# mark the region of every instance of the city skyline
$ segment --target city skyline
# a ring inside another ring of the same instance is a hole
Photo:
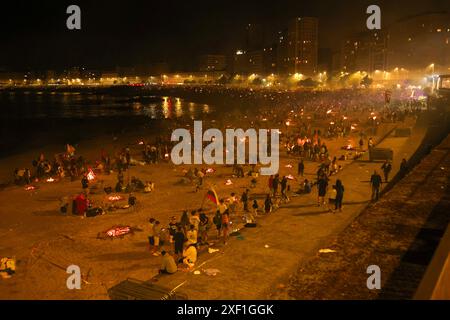
[[[266,2],[247,1],[243,4],[219,2],[212,4],[201,1],[185,4],[173,2],[148,4],[141,2],[134,2],[125,8],[113,3],[105,3],[99,7],[79,2],[82,13],[82,29],[77,31],[67,30],[65,26],[67,4],[63,2],[57,5],[44,2],[38,5],[20,3],[10,8],[8,3],[3,12],[9,12],[1,20],[3,30],[8,30],[5,35],[5,45],[0,54],[3,62],[0,68],[8,70],[39,70],[54,69],[59,70],[75,66],[84,66],[95,69],[106,69],[118,66],[137,66],[163,62],[168,63],[173,71],[198,71],[198,60],[201,55],[212,54],[231,55],[237,50],[247,46],[246,29],[249,24],[261,25],[264,34],[262,42],[263,47],[270,47],[278,38],[279,32],[285,30],[293,18],[310,16],[318,18],[318,48],[328,48],[334,51],[339,50],[341,43],[347,36],[364,31],[367,15],[365,11],[369,3],[359,1],[353,6],[343,6],[335,1],[326,1],[321,4],[301,4],[290,1],[275,4]],[[385,1],[378,1],[382,11],[382,30],[397,20],[423,12],[450,11],[450,3],[437,0],[425,5],[417,1],[392,4]]]

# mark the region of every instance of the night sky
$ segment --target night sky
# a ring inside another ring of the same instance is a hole
[[[297,16],[315,16],[319,18],[320,48],[336,48],[342,38],[347,34],[364,30],[367,16],[365,12],[368,5],[377,3],[382,9],[382,27],[388,25],[399,18],[424,12],[437,11],[450,11],[450,0],[400,0],[395,1],[355,0],[275,1],[255,0],[223,1],[219,0],[201,1],[192,0],[101,1],[1,1],[1,23],[0,69],[20,70],[33,69],[58,69],[66,67],[83,65],[92,68],[107,68],[117,66],[130,66],[167,60],[174,70],[192,70],[198,55],[206,53],[228,53],[244,45],[245,25],[249,23],[262,23],[266,29],[267,39],[271,39],[271,35],[285,26],[287,19]],[[74,3],[81,7],[82,23],[82,30],[73,31],[66,29],[66,7]]]

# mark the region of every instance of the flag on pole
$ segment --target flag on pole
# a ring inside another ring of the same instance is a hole
[[[216,192],[215,192],[214,188],[211,187],[207,192],[205,196],[205,198],[207,198],[211,201],[217,205],[219,204],[219,199]]]

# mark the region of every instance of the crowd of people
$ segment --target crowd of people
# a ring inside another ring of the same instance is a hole
[[[292,92],[240,91],[227,92],[227,99],[238,99],[250,107],[242,111],[226,113],[219,119],[204,119],[204,125],[226,130],[232,124],[237,127],[266,128],[281,128],[281,145],[285,147],[287,156],[297,160],[297,176],[276,174],[269,177],[264,196],[258,197],[251,194],[250,189],[255,188],[260,179],[256,165],[233,165],[231,173],[236,178],[251,177],[250,186],[239,196],[233,193],[225,199],[217,199],[216,209],[208,211],[204,208],[182,212],[179,218],[172,216],[166,226],[154,218],[149,219],[149,232],[148,239],[151,252],[156,256],[162,256],[161,273],[174,273],[182,266],[187,269],[194,268],[201,248],[210,248],[212,231],[217,234],[213,238],[215,242],[219,240],[226,244],[230,235],[234,230],[233,221],[239,220],[247,227],[255,227],[259,216],[274,213],[280,206],[291,201],[292,193],[309,194],[317,187],[317,204],[332,212],[342,212],[345,188],[339,177],[332,185],[331,180],[342,168],[336,155],[331,154],[327,144],[330,140],[358,134],[361,152],[366,139],[369,149],[375,144],[370,136],[381,122],[403,121],[406,116],[413,116],[420,110],[407,105],[386,106],[382,92],[347,90],[324,92]],[[105,150],[101,151],[99,160],[90,165],[82,156],[76,156],[74,147],[67,145],[65,153],[55,156],[53,161],[48,161],[42,153],[33,163],[34,171],[27,168],[15,170],[15,183],[24,185],[49,177],[80,179],[82,192],[71,198],[66,196],[61,205],[61,212],[68,212],[72,199],[72,213],[83,216],[94,216],[106,213],[111,205],[94,204],[90,199],[89,191],[92,186],[88,174],[92,173],[109,175],[117,171],[117,181],[115,186],[102,186],[105,194],[128,194],[128,202],[122,208],[136,207],[137,201],[136,192],[151,193],[155,188],[155,183],[149,180],[144,181],[129,173],[130,167],[136,165],[153,165],[170,160],[170,151],[174,143],[170,141],[170,134],[161,134],[150,142],[140,141],[133,148],[125,147],[111,157]],[[195,187],[195,192],[206,190],[204,181],[210,169],[194,167],[184,172],[184,179]],[[370,180],[373,201],[378,200],[383,178],[375,171]],[[175,127],[189,128],[188,119],[174,119],[167,127],[168,132]],[[316,176],[305,178],[305,162],[317,165]],[[392,164],[386,161],[381,168],[387,183]],[[334,208],[329,208],[329,202],[334,203]],[[255,112],[254,104],[259,107]]]

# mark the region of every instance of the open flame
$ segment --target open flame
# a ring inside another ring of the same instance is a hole
[[[107,235],[111,237],[116,237],[121,236],[127,234],[131,232],[131,228],[129,226],[126,226],[122,227],[116,227],[111,229],[106,232]]]
[[[144,145],[144,141],[139,141],[138,144],[140,145]]]
[[[95,175],[92,169],[89,169],[87,174],[87,178],[90,182],[91,181],[95,179]]]
[[[118,201],[122,199],[122,197],[118,195],[111,195],[113,196],[109,196],[108,199],[110,201]]]
[[[51,177],[47,179],[46,178],[46,182],[54,182],[55,180],[55,179]]]
[[[206,173],[213,173],[216,171],[212,168],[208,168],[206,171]]]
[[[36,189],[36,187],[31,185],[30,186],[26,186],[25,189],[27,191],[31,191]]]

